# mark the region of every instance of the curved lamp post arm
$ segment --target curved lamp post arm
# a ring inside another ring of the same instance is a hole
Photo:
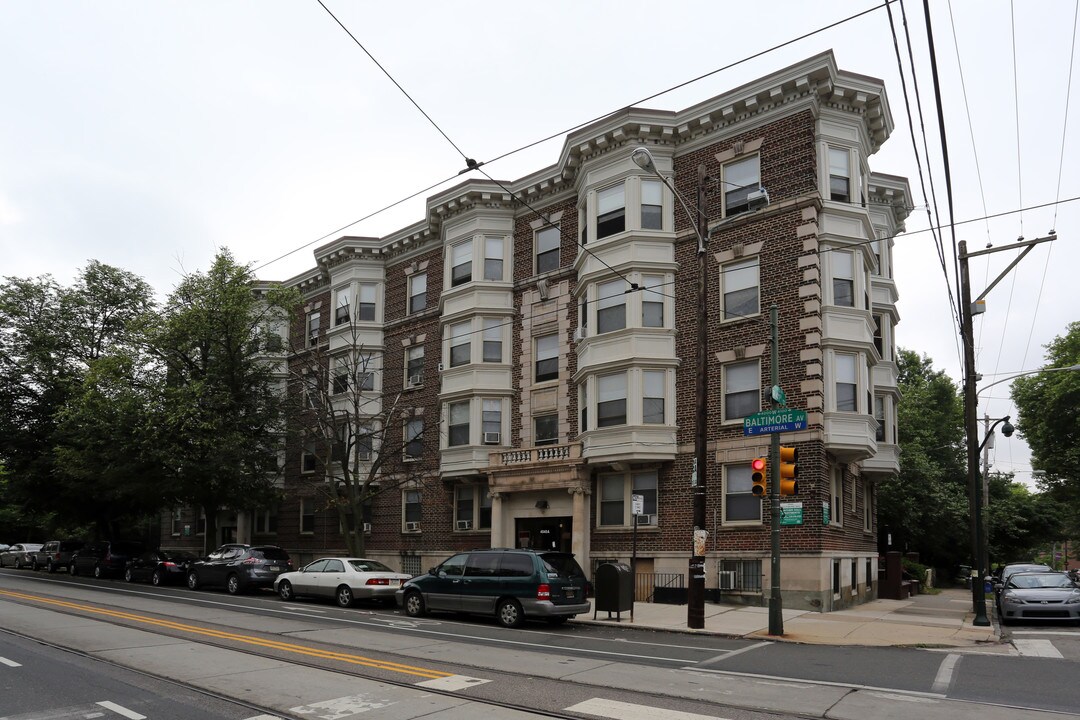
[[[1065,371],[1073,371],[1080,370],[1080,364],[1071,365],[1071,366],[1051,368],[1044,368],[1021,373],[990,383],[977,390],[976,395],[993,386],[1019,378],[1036,374]]]

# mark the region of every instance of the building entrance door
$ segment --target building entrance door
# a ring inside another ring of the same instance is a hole
[[[552,550],[570,553],[572,545],[572,517],[545,517],[541,518],[515,518],[515,548],[530,548],[540,550]]]

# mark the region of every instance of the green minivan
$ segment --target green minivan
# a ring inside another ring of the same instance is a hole
[[[560,624],[579,614],[588,612],[591,607],[587,597],[588,582],[582,569],[570,553],[521,549],[483,549],[456,554],[428,572],[406,582],[396,593],[396,602],[409,617],[418,617],[429,611],[445,611],[475,614],[494,615],[500,624],[506,627],[518,627],[527,619],[542,619],[554,624]]]

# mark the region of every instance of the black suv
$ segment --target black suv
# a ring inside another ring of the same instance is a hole
[[[253,546],[242,544],[225,544],[208,556],[193,563],[187,572],[187,586],[194,591],[203,586],[224,586],[230,594],[237,594],[253,588],[262,587],[270,588],[279,574],[292,570],[292,562],[287,552],[280,547],[267,545]]]
[[[74,576],[81,574],[90,574],[97,578],[112,576],[117,577],[123,575],[129,560],[139,555],[144,549],[141,543],[117,541],[101,541],[89,543],[74,553],[69,566],[69,573]]]

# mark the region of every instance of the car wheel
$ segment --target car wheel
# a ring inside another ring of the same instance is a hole
[[[423,616],[426,612],[426,606],[422,594],[418,591],[411,591],[404,597],[404,607],[406,615],[410,617],[418,617]]]
[[[336,596],[338,605],[341,607],[346,608],[350,607],[353,603],[354,597],[351,588],[346,585],[342,585],[337,590]]]
[[[523,623],[524,617],[522,609],[520,605],[516,600],[511,599],[507,599],[500,602],[496,609],[497,618],[500,624],[508,628],[514,628],[519,626]]]
[[[100,579],[104,577],[104,573],[102,568],[99,564],[94,566],[93,575],[95,578]]]
[[[77,576],[78,575],[78,571],[77,567],[74,562],[69,566],[69,575],[73,576]]]
[[[287,580],[282,580],[278,586],[278,594],[281,599],[285,601],[290,601],[294,599],[293,589],[290,582]]]
[[[22,564],[21,559],[17,558],[16,558],[14,562],[14,568],[16,569],[20,569],[22,568]]]
[[[200,582],[196,572],[191,570],[187,576],[187,585],[189,589],[194,590],[198,590],[200,586]]]
[[[126,568],[124,575],[124,580],[129,583],[133,582],[133,576],[131,568]]]
[[[153,573],[151,577],[151,583],[155,586],[159,586],[163,584],[164,579],[160,570],[156,569]]]
[[[51,560],[47,562],[46,571],[51,574],[56,572],[54,564],[52,560]]]
[[[34,571],[38,571],[39,567],[36,558],[35,559],[31,561],[31,569]]]
[[[240,593],[242,588],[239,578],[236,574],[230,574],[226,581],[226,589],[229,594],[236,595]]]

